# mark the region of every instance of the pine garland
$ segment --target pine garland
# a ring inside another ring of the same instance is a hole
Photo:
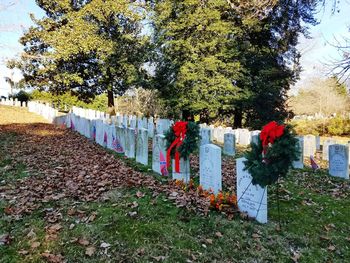
[[[263,156],[263,146],[260,137],[257,145],[253,143],[251,145],[251,150],[246,154],[245,169],[248,170],[252,177],[252,184],[255,185],[257,184],[263,187],[270,185],[278,181],[279,178],[286,176],[293,162],[294,161],[298,160],[299,149],[298,148],[298,141],[295,133],[290,125],[286,125],[282,136],[276,139],[273,144],[268,147],[265,156]]]
[[[183,142],[179,148],[178,150],[180,154],[181,158],[183,158],[186,160],[189,158],[190,154],[197,150],[199,142],[200,136],[199,134],[200,128],[198,124],[194,122],[188,122],[187,127],[187,131],[186,136]],[[167,142],[167,149],[170,149],[169,148],[172,143],[176,138],[174,131],[173,126],[165,133],[165,137]],[[174,158],[176,148],[174,147],[171,152],[171,157]]]

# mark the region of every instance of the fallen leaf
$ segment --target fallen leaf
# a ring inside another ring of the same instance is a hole
[[[34,242],[31,244],[31,248],[34,249],[38,248],[41,244],[40,242]]]
[[[45,252],[41,254],[48,262],[53,263],[59,263],[63,262],[64,259],[62,255],[56,255],[49,252]]]
[[[137,191],[136,196],[139,198],[141,198],[145,196],[145,194],[140,191]]]
[[[52,233],[57,232],[62,229],[62,228],[61,224],[55,224],[49,227],[48,231]]]
[[[330,245],[328,248],[329,251],[335,251],[336,249],[337,248],[333,245]]]
[[[151,257],[154,259],[158,262],[165,260],[166,257],[164,256],[158,256],[156,257]]]
[[[26,255],[30,252],[26,250],[21,249],[23,250],[20,250],[17,252],[21,255]]]
[[[223,237],[223,234],[220,232],[216,232],[215,235],[219,238]]]
[[[94,212],[87,218],[86,222],[88,223],[94,221],[96,218],[97,214],[98,213]]]
[[[211,239],[207,239],[205,240],[207,244],[213,244],[213,240]]]
[[[90,246],[86,248],[85,254],[91,257],[94,253],[95,253],[96,249],[94,246]]]
[[[78,241],[79,244],[85,246],[89,245],[90,243],[87,239],[83,238],[79,238]]]

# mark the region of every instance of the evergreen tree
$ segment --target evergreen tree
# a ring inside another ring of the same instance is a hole
[[[46,17],[39,20],[34,19],[36,26],[32,27],[20,40],[26,49],[21,61],[17,63],[23,71],[28,84],[32,86],[50,90],[51,92],[60,94],[68,90],[77,95],[81,98],[88,101],[97,94],[108,92],[108,106],[114,106],[113,94],[117,93],[121,94],[128,88],[139,83],[142,72],[142,65],[144,60],[143,51],[147,42],[147,37],[141,35],[141,22],[144,17],[143,11],[139,4],[125,0],[116,1],[110,0],[89,0],[73,1],[61,0],[57,1],[49,0],[37,0],[37,4],[46,12]]]
[[[203,1],[183,0],[160,0],[155,2],[154,15],[155,43],[157,47],[156,72],[156,83],[171,106],[175,109],[184,111],[190,114],[201,114],[203,122],[212,119],[216,116],[227,116],[230,122],[234,122],[235,127],[247,126],[258,127],[271,120],[282,120],[290,114],[286,107],[287,92],[290,85],[297,79],[300,68],[298,62],[299,54],[296,48],[298,35],[307,31],[304,25],[317,23],[312,17],[318,1],[297,0],[261,1],[249,1],[207,0]],[[229,116],[235,116],[232,121]]]

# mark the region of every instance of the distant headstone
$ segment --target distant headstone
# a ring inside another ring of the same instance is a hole
[[[239,129],[239,144],[242,145],[250,145],[251,141],[251,134],[249,130],[247,129]]]
[[[335,144],[337,144],[337,141],[335,139],[329,138],[330,139],[326,139],[323,143],[322,152],[322,158],[323,160],[327,160],[328,162],[329,158],[328,154],[329,152],[329,146]]]
[[[252,178],[248,171],[244,170],[245,166],[244,164],[245,158],[240,158],[236,159],[237,189],[237,193],[238,207],[241,212],[246,212],[249,217],[255,218],[258,222],[263,223],[267,223],[267,187],[263,188],[258,185],[252,185]]]
[[[159,174],[163,174],[162,173],[161,167],[165,167],[163,166],[166,165],[166,143],[165,136],[161,134],[157,134],[159,135],[155,135],[153,139],[152,156],[152,170],[157,173]]]
[[[143,128],[143,124],[142,117],[138,117],[137,120],[137,127],[138,131],[139,129]]]
[[[257,145],[259,144],[259,136],[261,135],[251,135],[251,143],[253,143]]]
[[[219,126],[217,129],[217,142],[218,142],[222,144],[224,143],[224,139],[225,129],[223,127]]]
[[[104,139],[104,125],[103,120],[99,119],[97,119],[95,124],[96,130],[96,139],[95,139],[97,144],[102,145],[103,147]]]
[[[189,183],[190,179],[190,163],[189,159],[185,160],[183,159],[185,158],[181,158],[180,161],[180,172],[178,173],[176,173],[175,168],[175,160],[172,160],[172,179],[175,180],[182,180],[186,183]]]
[[[303,149],[304,143],[303,139],[304,140],[302,136],[298,136],[297,138],[298,140],[297,145],[299,152],[298,156],[298,160],[293,162],[292,164],[293,168],[298,169],[302,169],[304,168],[304,164],[303,162],[304,158]]]
[[[202,185],[203,189],[212,190],[215,194],[222,190],[222,184],[221,161],[221,148],[213,144],[207,144],[200,147],[200,185]]]
[[[224,146],[223,153],[230,156],[234,156],[235,154],[235,135],[231,133],[225,133],[224,136]]]
[[[239,129],[235,129],[231,132],[235,135],[236,144],[239,144]]]
[[[108,125],[107,128],[107,148],[113,150],[114,148],[114,141],[113,143],[115,136],[116,138],[116,130],[114,125],[112,124],[113,125]]]
[[[213,130],[213,137],[212,141],[218,142],[219,139],[217,138],[219,137],[218,130],[219,132],[218,127],[215,127]]]
[[[123,122],[123,117],[121,116],[117,116],[116,122],[116,126],[121,127]]]
[[[316,149],[318,152],[321,148],[321,147],[320,144],[321,146],[320,141],[320,136],[316,136]]]
[[[340,177],[342,178],[349,179],[349,148],[347,145],[335,144],[329,146],[329,174],[336,177]]]
[[[200,131],[201,140],[200,141],[200,145],[210,144],[210,140],[211,134],[210,135],[211,130],[208,128],[201,128]]]
[[[214,125],[210,125],[209,128],[211,132],[210,135],[210,140],[212,143],[215,139],[214,138],[214,133],[215,129]]]
[[[122,125],[126,128],[128,127],[128,116],[127,115],[123,115],[122,121]]]
[[[169,119],[158,119],[156,125],[156,133],[159,134],[165,134],[169,129],[171,125],[171,123]]]
[[[259,139],[261,131],[259,130],[255,130],[251,132],[251,142],[257,145],[258,145],[259,141]]]
[[[136,125],[136,117],[134,114],[132,117],[131,115],[130,122],[130,128],[136,129],[137,128]]]
[[[136,156],[136,161],[142,164],[147,165],[148,165],[148,131],[145,129],[140,129],[138,133],[137,139]]]
[[[148,127],[148,121],[146,117],[143,117],[142,120],[142,128],[147,129]]]
[[[148,132],[148,136],[151,138],[153,138],[154,134],[154,124],[153,117],[150,117],[148,120],[148,125],[147,123],[148,128],[147,126]]]
[[[135,158],[135,144],[136,140],[135,129],[131,128],[127,128],[127,137],[126,144],[125,155],[129,158]]]
[[[125,153],[126,143],[126,128],[122,127],[124,126],[119,126],[117,127],[116,128],[116,137],[117,141],[116,142],[119,146],[117,150],[118,153]]]
[[[314,156],[316,152],[316,137],[313,135],[308,135],[304,136],[304,148],[303,146],[304,157],[308,157],[309,158],[310,156]]]

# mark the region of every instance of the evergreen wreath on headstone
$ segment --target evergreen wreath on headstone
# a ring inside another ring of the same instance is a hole
[[[278,181],[279,178],[286,176],[293,162],[298,160],[299,149],[298,148],[298,141],[295,133],[290,125],[280,125],[273,121],[264,126],[260,134],[258,144],[251,143],[251,150],[246,154],[245,169],[248,170],[252,177],[252,184],[255,185],[257,184],[263,187],[270,185]]]
[[[181,158],[188,159],[191,153],[198,149],[198,146],[200,137],[199,133],[200,129],[198,124],[194,122],[188,122],[178,121],[165,133],[165,137],[167,142],[167,166],[170,167],[170,158],[175,158],[175,168],[176,172],[179,172],[179,159]]]

